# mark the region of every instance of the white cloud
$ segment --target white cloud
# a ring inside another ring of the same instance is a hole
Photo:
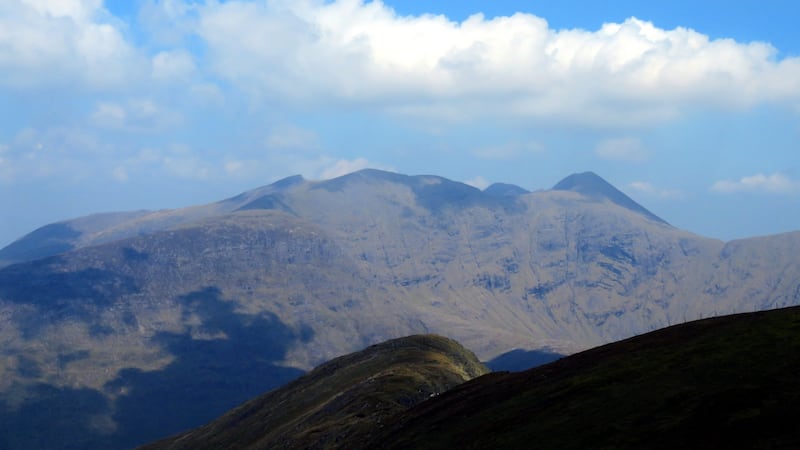
[[[246,170],[247,166],[245,162],[240,160],[229,160],[224,163],[224,169],[227,174],[234,175],[242,172]]]
[[[124,182],[128,181],[129,177],[128,173],[125,167],[120,166],[116,166],[112,171],[112,177],[116,180],[120,182]]]
[[[162,51],[155,55],[152,60],[152,77],[158,80],[184,80],[191,76],[195,70],[195,65],[192,57],[187,51]]]
[[[299,0],[258,3],[235,1],[208,4],[198,10],[198,34],[207,44],[215,73],[250,91],[298,102],[314,103],[335,101],[371,105],[402,113],[453,119],[501,114],[549,120],[620,126],[668,119],[693,106],[746,107],[765,102],[796,102],[800,96],[800,58],[776,59],[776,50],[767,44],[716,40],[685,27],[666,31],[634,17],[620,23],[605,24],[597,31],[551,29],[545,20],[526,13],[489,19],[477,14],[458,24],[442,16],[401,17],[381,2]]]
[[[119,128],[123,126],[127,115],[125,109],[118,104],[107,102],[99,102],[91,116],[92,121],[96,124],[104,127]]]
[[[755,175],[742,177],[739,181],[719,180],[712,185],[711,190],[720,193],[753,192],[762,192],[784,194],[793,194],[800,193],[800,181],[793,180],[787,176],[780,173],[775,173],[771,175],[765,175],[761,173]]]
[[[641,162],[646,160],[649,156],[649,152],[644,146],[639,138],[631,137],[622,137],[620,138],[608,139],[601,142],[595,147],[595,154],[601,158],[609,160],[631,162]]]
[[[94,169],[112,153],[110,147],[97,139],[93,134],[83,129],[63,126],[43,129],[30,128],[22,129],[0,153],[3,161],[0,165],[0,177],[7,181],[25,180],[58,176],[62,181],[81,181],[92,175]],[[87,160],[93,162],[87,165]]]
[[[102,7],[102,0],[22,0],[22,3],[33,9],[39,14],[54,17],[65,17],[77,19],[86,19],[91,17],[98,8]]]
[[[459,23],[434,15],[400,16],[382,2],[302,0],[200,2],[185,0],[147,0],[141,3],[136,25],[126,25],[106,11],[101,0],[3,0],[0,4],[0,86],[36,88],[45,85],[130,88],[132,82],[195,79],[184,88],[217,100],[242,92],[252,104],[302,107],[339,105],[440,120],[510,117],[547,122],[626,127],[670,119],[693,107],[744,108],[767,102],[800,105],[800,57],[778,59],[778,52],[766,43],[741,43],[724,39],[713,40],[694,30],[679,27],[668,31],[635,17],[594,30],[552,29],[544,19],[526,13],[488,19],[478,13]],[[145,27],[139,48],[126,38],[127,26]],[[192,54],[199,40],[202,56]]]
[[[640,193],[647,195],[665,199],[679,199],[684,197],[684,193],[682,191],[674,189],[664,189],[654,186],[652,183],[643,181],[635,181],[628,184],[630,188]]]
[[[483,147],[477,149],[472,152],[475,156],[485,159],[502,160],[511,160],[528,155],[540,153],[544,152],[544,145],[538,142],[532,141],[521,142],[519,141],[511,141],[500,145]]]
[[[336,161],[331,165],[321,171],[319,178],[324,180],[334,178],[368,168],[372,168],[384,170],[392,170],[391,168],[370,162],[365,158],[357,158],[352,160],[341,159]]]
[[[271,150],[317,150],[320,146],[318,136],[314,131],[293,125],[284,125],[273,128],[270,132],[265,141],[266,147]]]
[[[481,176],[477,176],[469,180],[463,182],[466,184],[475,187],[481,190],[485,189],[491,184],[488,180]]]
[[[193,2],[185,2],[181,0],[144,0],[141,5],[138,16],[138,21],[146,31],[149,38],[162,45],[177,46],[182,45],[194,26],[194,14],[200,6]]]
[[[0,84],[16,88],[32,88],[42,85],[62,85],[75,87],[74,82],[94,88],[103,88],[123,85],[140,72],[141,62],[138,53],[126,40],[115,24],[105,20],[109,15],[102,7],[102,0],[4,0],[0,5]]]
[[[190,85],[189,90],[193,99],[200,105],[212,105],[218,107],[224,104],[225,100],[225,96],[220,88],[216,84],[208,82],[201,82]]]
[[[179,178],[195,180],[206,180],[211,178],[215,173],[213,166],[204,160],[200,158],[189,155],[187,156],[167,156],[163,158],[161,162],[165,170],[169,173]]]
[[[141,149],[133,155],[113,167],[111,174],[117,181],[126,181],[130,178],[135,178],[144,176],[153,177],[168,176],[186,180],[201,181],[209,180],[218,178],[225,167],[217,167],[207,155],[200,154],[185,144],[174,143],[161,147],[149,147]]]
[[[113,102],[101,101],[97,103],[90,117],[92,124],[105,128],[128,131],[160,131],[174,128],[183,122],[183,116],[178,112],[164,107],[147,98],[129,99],[123,104]]]

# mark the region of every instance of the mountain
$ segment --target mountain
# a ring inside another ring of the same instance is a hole
[[[285,386],[262,395],[232,410],[219,419],[192,431],[143,447],[147,449],[292,448],[341,448],[342,442],[363,442],[400,412],[469,380],[489,372],[473,354],[455,341],[435,335],[417,335],[388,341],[330,361]]]
[[[221,448],[254,449],[346,448],[351,449],[386,448],[442,449],[461,448],[623,449],[660,448],[799,448],[800,436],[794,421],[800,409],[800,332],[800,307],[722,317],[681,324],[576,354],[538,368],[518,373],[485,373],[472,354],[452,341],[433,336],[417,336],[394,340],[331,361],[286,386],[253,399],[200,428],[142,447],[151,450]]]
[[[558,183],[571,189],[499,195],[433,175],[412,176],[368,169],[327,181],[312,181],[291,177],[215,203],[172,210],[106,214],[61,222],[49,231],[31,233],[0,252],[9,264],[0,271],[0,448],[127,448],[198,426],[246,400],[293,379],[326,360],[390,339],[413,334],[435,333],[459,340],[486,362],[508,352],[516,358],[503,367],[521,368],[524,355],[571,353],[697,318],[800,304],[800,232],[723,243],[679,230],[635,207],[610,200],[616,190],[600,189],[582,192],[581,182]]]
[[[609,201],[622,207],[641,214],[657,222],[668,223],[640,205],[599,176],[592,172],[585,172],[570,175],[555,185],[553,190],[578,192],[590,198],[600,201]]]
[[[529,191],[516,185],[504,183],[494,183],[485,189],[484,193],[494,196],[499,197],[512,197],[522,195],[529,193]]]

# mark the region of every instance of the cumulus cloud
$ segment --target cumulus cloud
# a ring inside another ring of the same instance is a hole
[[[640,139],[633,137],[621,137],[602,141],[595,147],[595,154],[601,158],[609,160],[631,162],[641,162],[646,160],[649,155],[649,151],[645,148]]]
[[[478,13],[459,23],[438,15],[400,16],[380,1],[299,1],[210,3],[198,10],[196,33],[205,41],[216,74],[261,95],[311,103],[336,101],[380,106],[387,110],[410,114],[454,118],[496,114],[614,126],[668,119],[695,105],[725,108],[747,107],[764,102],[796,102],[800,95],[800,58],[776,59],[777,51],[766,43],[741,43],[725,39],[712,40],[707,36],[687,28],[662,29],[649,22],[631,17],[621,23],[609,23],[594,31],[551,29],[544,19],[526,13],[488,19]]]
[[[743,177],[737,181],[721,180],[714,183],[711,188],[712,191],[720,193],[755,192],[761,192],[781,194],[793,194],[800,193],[800,182],[780,173],[775,173],[771,175],[765,175],[761,173],[750,176]]]
[[[322,0],[229,1],[149,0],[142,2],[137,24],[145,26],[145,44],[126,40],[125,24],[105,10],[101,0],[6,0],[0,3],[0,85],[34,88],[43,84],[79,82],[92,87],[125,86],[133,80],[180,81],[195,73],[199,94],[218,94],[214,87],[219,78],[225,86],[246,94],[256,104],[279,101],[285,105],[343,105],[431,119],[457,120],[504,116],[548,122],[565,122],[604,127],[634,126],[674,118],[691,107],[745,108],[766,102],[800,105],[800,57],[778,58],[778,52],[767,43],[715,39],[682,27],[668,30],[638,18],[602,25],[598,30],[552,29],[543,18],[523,13],[489,19],[478,13],[459,23],[438,15],[402,16],[380,1]],[[204,48],[202,55],[191,54],[198,41]],[[159,48],[153,55],[147,48]]]
[[[141,69],[141,59],[136,49],[126,41],[121,31],[103,8],[101,0],[4,0],[0,5],[0,84],[16,88],[29,88],[50,84],[71,85],[76,82],[94,88],[103,88],[122,85]]]
[[[676,199],[683,198],[684,194],[682,191],[674,189],[665,189],[654,186],[652,183],[644,181],[635,181],[627,185],[633,190],[643,194],[665,199]]]

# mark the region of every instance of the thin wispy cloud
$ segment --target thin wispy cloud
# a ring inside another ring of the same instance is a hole
[[[491,183],[487,179],[482,176],[477,176],[473,178],[463,182],[466,184],[472,186],[478,189],[483,190],[487,188]]]
[[[648,159],[650,153],[645,147],[639,138],[631,137],[622,137],[620,138],[608,139],[601,142],[595,147],[595,154],[601,158],[614,161],[633,162],[642,162]]]
[[[726,180],[721,180],[714,183],[710,189],[715,192],[726,194],[742,192],[758,192],[778,194],[800,194],[800,181],[792,179],[784,174],[776,173],[769,175],[761,173],[749,176],[746,176],[734,181]]]
[[[338,177],[367,168],[374,168],[391,171],[393,169],[370,161],[365,158],[357,158],[352,160],[340,160],[336,161],[331,165],[321,171],[319,178],[324,180]]]
[[[685,193],[677,189],[666,189],[656,186],[649,182],[643,181],[635,181],[628,184],[628,187],[634,191],[645,195],[652,196],[664,199],[680,199],[684,197]]]
[[[504,160],[508,161],[531,155],[543,153],[546,147],[541,143],[536,141],[508,141],[510,142],[501,143],[497,145],[484,146],[473,150],[472,154],[482,159],[497,160]]]

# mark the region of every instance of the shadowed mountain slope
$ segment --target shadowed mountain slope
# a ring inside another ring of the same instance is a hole
[[[489,372],[472,353],[453,340],[433,335],[418,335],[388,341],[330,361],[291,383],[263,395],[238,407],[216,420],[195,430],[143,447],[143,449],[212,449],[229,448],[246,449],[301,448],[309,449],[341,448],[344,442],[364,442],[398,413],[468,380]]]
[[[494,196],[499,197],[512,197],[522,195],[529,193],[529,191],[516,185],[503,183],[494,183],[485,189],[484,193]]]

